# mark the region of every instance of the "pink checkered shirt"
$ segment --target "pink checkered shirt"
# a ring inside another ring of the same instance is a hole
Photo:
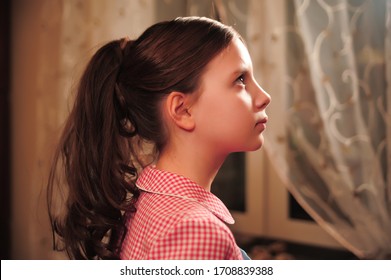
[[[187,178],[151,167],[147,167],[141,174],[137,182],[141,194],[137,202],[137,212],[128,219],[127,226],[128,230],[122,245],[120,259],[223,259],[227,260],[234,259],[242,259],[241,253],[230,230],[225,223],[231,224],[235,222],[225,205],[214,195]]]

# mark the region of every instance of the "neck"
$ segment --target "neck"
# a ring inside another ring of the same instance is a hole
[[[195,182],[206,190],[210,192],[212,183],[216,175],[224,161],[226,156],[217,156],[211,153],[192,148],[173,149],[173,148],[168,147],[162,151],[157,162],[156,167],[158,169],[171,172],[185,177]]]

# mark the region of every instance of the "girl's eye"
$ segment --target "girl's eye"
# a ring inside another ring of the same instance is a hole
[[[245,78],[243,74],[241,75],[236,79],[236,83],[240,84],[245,85]]]

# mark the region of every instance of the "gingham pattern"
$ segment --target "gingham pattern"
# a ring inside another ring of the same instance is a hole
[[[142,191],[137,203],[137,211],[127,222],[128,231],[123,243],[120,259],[242,259],[241,253],[230,230],[225,223],[234,223],[233,219],[225,205],[215,196],[187,178],[178,175],[148,167],[143,171],[136,184]]]

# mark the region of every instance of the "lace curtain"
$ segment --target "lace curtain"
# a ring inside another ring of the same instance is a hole
[[[269,110],[270,122],[266,136],[266,146],[270,159],[275,165],[289,190],[312,217],[337,240],[360,258],[377,259],[391,258],[391,47],[391,2],[386,0],[373,1],[357,0],[312,0],[283,1],[250,1],[249,18],[249,44],[258,78],[272,96],[273,100]]]

